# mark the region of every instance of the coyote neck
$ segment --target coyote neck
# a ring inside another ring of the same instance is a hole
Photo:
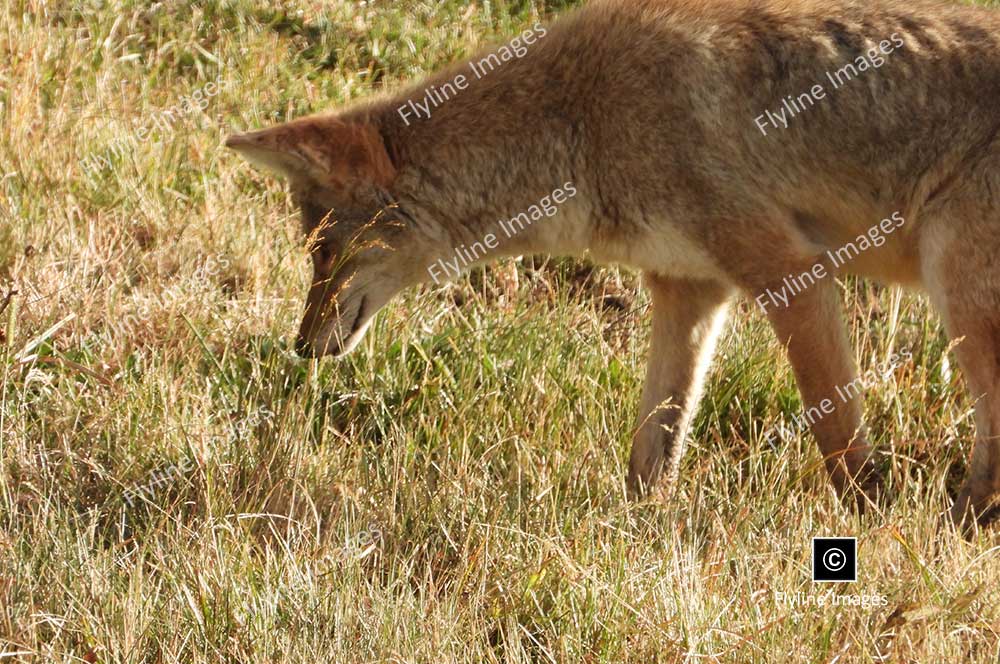
[[[382,100],[367,111],[379,127],[400,173],[393,191],[416,218],[426,220],[427,232],[439,235],[439,241],[455,247],[479,242],[486,252],[483,261],[496,256],[526,253],[566,253],[585,250],[581,191],[574,162],[578,119],[564,113],[551,113],[551,97],[561,92],[531,81],[545,81],[538,71],[546,67],[529,52],[522,58],[508,63],[481,79],[474,78],[460,89],[453,83],[467,75],[482,57],[478,56],[440,72],[397,95]],[[436,107],[426,100],[434,96]]]

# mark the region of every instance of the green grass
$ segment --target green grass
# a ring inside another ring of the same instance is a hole
[[[801,408],[791,373],[770,331],[753,306],[741,305],[723,341],[673,497],[636,505],[625,500],[623,480],[648,340],[644,297],[633,274],[604,268],[585,279],[576,262],[522,272],[517,298],[506,302],[494,271],[481,271],[448,288],[411,291],[384,311],[358,350],[344,361],[301,362],[289,351],[309,276],[294,209],[282,184],[256,172],[220,146],[226,134],[329,108],[417,77],[492,39],[502,39],[573,2],[198,2],[11,2],[0,13],[0,299],[16,286],[0,328],[0,661],[35,662],[785,662],[919,662],[996,662],[1000,651],[1000,566],[991,533],[969,544],[942,530],[941,513],[962,476],[972,437],[971,407],[937,321],[920,298],[851,281],[845,288],[855,345],[863,369],[904,348],[915,357],[866,394],[866,413],[899,499],[885,513],[860,519],[839,508],[808,435],[766,443],[762,433]],[[886,596],[887,606],[795,607],[776,602],[774,592],[825,592],[809,581],[809,542],[813,535],[857,535],[860,543],[859,583],[842,591]],[[206,108],[138,141],[134,131],[221,75],[224,84]],[[87,174],[80,162],[125,139],[111,166]]]

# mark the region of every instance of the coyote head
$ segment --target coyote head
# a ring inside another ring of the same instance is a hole
[[[260,131],[228,137],[226,146],[239,152],[250,161],[288,178],[293,196],[301,211],[303,227],[313,266],[313,276],[295,348],[301,356],[341,355],[353,349],[363,336],[375,313],[403,288],[423,280],[431,243],[419,232],[415,219],[398,206],[391,192],[398,173],[378,127],[365,120],[343,120],[334,116],[313,116]]]

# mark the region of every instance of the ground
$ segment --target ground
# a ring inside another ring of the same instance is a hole
[[[58,2],[10,0],[0,12],[0,587],[0,660],[16,662],[620,662],[996,662],[1000,653],[1000,550],[995,532],[964,541],[948,531],[941,516],[965,471],[973,433],[971,407],[938,320],[920,297],[858,281],[843,286],[861,368],[882,367],[865,394],[866,415],[898,499],[883,512],[860,518],[842,509],[829,488],[812,438],[788,425],[801,408],[789,367],[755,305],[743,303],[726,330],[674,494],[664,499],[630,504],[623,483],[648,341],[646,300],[633,273],[578,261],[537,259],[474,272],[454,285],[413,290],[384,310],[357,352],[344,360],[301,361],[290,351],[310,273],[288,190],[220,147],[227,134],[330,108],[419,76],[489,41],[504,39],[575,2],[342,1]],[[858,581],[853,584],[817,584],[810,577],[810,538],[837,535],[858,537]],[[886,369],[886,360],[904,350],[913,357]]]

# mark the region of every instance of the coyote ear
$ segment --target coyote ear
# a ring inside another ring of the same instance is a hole
[[[240,153],[252,163],[270,170],[294,182],[309,182],[339,190],[352,191],[362,186],[373,184],[387,188],[395,178],[396,171],[386,149],[385,142],[377,127],[372,123],[345,122],[335,117],[312,117],[301,119],[260,131],[233,135],[226,140],[225,146]]]

